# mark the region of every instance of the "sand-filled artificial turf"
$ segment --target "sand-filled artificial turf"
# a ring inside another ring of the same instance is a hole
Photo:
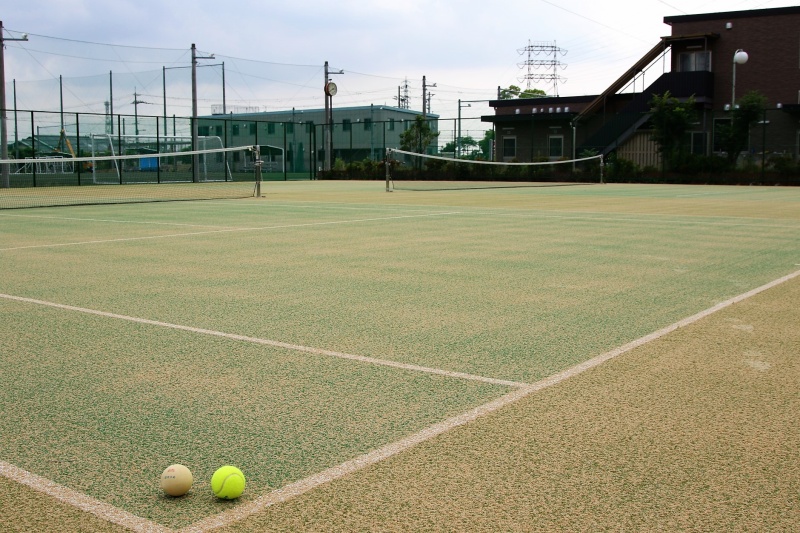
[[[793,531],[800,520],[800,378],[800,280],[795,279],[551,388],[363,472],[350,476],[224,529],[228,531],[688,531]]]
[[[279,489],[414,435],[511,392],[800,269],[800,195],[794,188],[601,186],[433,193],[383,192],[373,183],[317,183],[272,184],[264,200],[0,211],[0,302],[1,368],[0,469],[13,479],[29,471],[44,483],[54,483],[157,527],[185,528],[227,510],[242,509]],[[402,452],[229,525],[250,530],[309,530],[755,529],[781,529],[798,518],[797,432],[791,418],[797,410],[798,282],[795,278],[596,368]],[[22,530],[115,530],[104,518],[90,515],[1,476],[0,523]],[[206,486],[214,468],[234,462],[248,474],[248,490],[239,502],[216,502]],[[187,462],[198,480],[188,496],[175,501],[160,495],[157,476],[170,462]]]

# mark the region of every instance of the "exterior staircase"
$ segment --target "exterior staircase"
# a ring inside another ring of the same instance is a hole
[[[643,92],[634,94],[630,102],[614,116],[606,120],[603,126],[587,139],[578,149],[579,154],[587,150],[591,150],[597,153],[605,155],[614,150],[628,139],[640,127],[650,118],[650,103],[654,95],[662,95],[668,91],[673,97],[683,100],[694,96],[699,103],[708,100],[713,96],[713,73],[706,71],[695,72],[667,72],[660,77]]]

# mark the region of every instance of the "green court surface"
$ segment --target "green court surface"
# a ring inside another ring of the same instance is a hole
[[[186,527],[403,439],[756,288],[800,270],[800,188],[604,185],[387,193],[382,182],[311,182],[266,182],[262,198],[231,200],[0,210],[0,335],[4,339],[0,360],[0,461],[168,528]],[[212,472],[223,464],[237,464],[249,478],[247,492],[236,502],[215,501],[207,486]],[[160,494],[157,475],[174,461],[184,463],[195,472],[195,488],[176,501]]]

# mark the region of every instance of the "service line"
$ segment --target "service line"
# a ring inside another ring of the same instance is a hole
[[[358,355],[312,347],[293,344],[275,340],[254,337],[171,323],[136,317],[46,301],[0,293],[0,299],[44,306],[48,307],[137,323],[223,338],[231,340],[263,345],[294,351],[355,361],[364,363],[410,371],[437,375],[452,378],[518,388],[528,386],[524,383],[446,370]]]
[[[52,248],[87,245],[138,241],[171,238],[251,231],[264,231],[295,228],[324,226],[393,220],[445,216],[459,214],[461,212],[439,212],[433,213],[354,219],[334,221],[254,227],[226,228],[204,231],[180,233],[174,233],[162,235],[93,240],[64,243],[57,243],[0,248],[0,252],[44,248]]]

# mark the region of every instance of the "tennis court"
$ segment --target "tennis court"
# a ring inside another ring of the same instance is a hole
[[[351,530],[597,528],[641,528],[646,522],[583,522],[560,506],[545,509],[566,474],[555,465],[534,483],[522,472],[542,459],[521,453],[513,443],[534,442],[589,458],[578,437],[566,433],[590,419],[613,421],[620,413],[610,399],[665,413],[650,420],[645,432],[660,436],[673,431],[669,403],[652,395],[653,375],[636,371],[636,357],[660,361],[649,345],[667,342],[672,353],[690,353],[701,366],[747,342],[736,335],[757,334],[795,356],[799,338],[793,306],[780,307],[762,326],[779,333],[769,334],[725,312],[796,292],[800,270],[800,189],[775,187],[591,185],[385,192],[383,182],[265,182],[262,198],[0,210],[0,333],[3,339],[0,408],[2,491],[21,495],[0,508],[0,522],[27,524],[46,513],[87,529],[206,530],[213,528]],[[797,474],[798,432],[784,415],[798,408],[797,361],[787,356],[758,374],[775,378],[753,394],[771,394],[777,418],[771,419],[785,477],[756,489],[784,503],[759,508],[776,528],[798,518],[800,479]],[[237,464],[247,475],[248,487],[241,499],[226,503],[211,496],[208,480],[222,464]],[[176,461],[189,466],[196,479],[191,493],[177,500],[163,496],[157,482],[162,469]],[[582,484],[617,475],[619,484],[648,485],[647,473],[619,468],[614,474],[598,463],[581,473]],[[463,481],[424,490],[427,469],[437,472],[468,466],[475,492]],[[684,403],[734,391],[736,382],[717,376],[717,395],[674,381]],[[615,457],[644,454],[632,428],[629,449],[615,441]],[[652,484],[666,487],[673,474],[655,464]],[[709,426],[688,415],[686,441]],[[623,515],[637,502],[605,498]],[[425,502],[451,493],[448,511]],[[471,521],[476,500],[494,502]],[[503,455],[488,462],[479,452],[489,448]],[[417,483],[418,494],[407,499],[401,490]],[[725,325],[706,343],[715,320]],[[525,479],[532,501],[520,496]],[[673,518],[687,509],[667,506]],[[660,525],[692,527],[677,520]]]

